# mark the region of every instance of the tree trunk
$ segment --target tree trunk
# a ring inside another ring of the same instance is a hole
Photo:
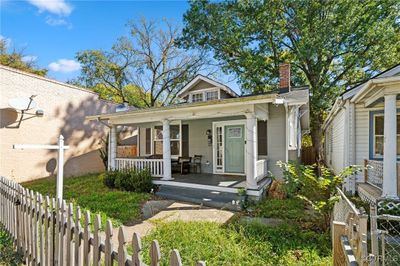
[[[323,158],[323,149],[322,151],[323,145],[323,133],[322,129],[323,121],[322,113],[317,110],[312,110],[312,107],[310,116],[311,122],[311,137],[314,151],[316,156],[315,160],[319,166],[320,165],[321,165]]]

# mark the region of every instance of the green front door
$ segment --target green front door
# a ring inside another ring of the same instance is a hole
[[[244,173],[244,125],[228,125],[230,126],[225,126],[224,130],[225,132],[224,136],[225,142],[224,140],[225,148],[225,172],[230,173]]]

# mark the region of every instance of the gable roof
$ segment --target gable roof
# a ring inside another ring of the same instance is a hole
[[[184,87],[178,94],[179,97],[184,97],[189,93],[191,89],[201,81],[207,82],[208,83],[216,87],[218,87],[220,88],[233,97],[238,97],[239,95],[230,88],[227,86],[217,81],[211,79],[205,76],[199,74],[191,81],[186,85]]]
[[[347,99],[351,98],[359,92],[370,80],[378,78],[383,78],[395,76],[400,74],[400,64],[398,64],[374,76],[369,79],[362,82],[356,85],[342,93],[342,95],[343,99]]]

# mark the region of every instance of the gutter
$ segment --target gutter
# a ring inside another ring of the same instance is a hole
[[[339,111],[343,108],[345,101],[342,96],[341,96],[337,98],[328,116],[322,126],[322,130],[325,131],[326,128],[330,123],[333,118],[337,113]]]

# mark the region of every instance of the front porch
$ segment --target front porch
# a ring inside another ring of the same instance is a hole
[[[364,200],[371,203],[377,203],[381,199],[385,198],[389,194],[383,190],[387,186],[384,186],[384,162],[381,160],[364,160],[364,182],[357,185],[357,191],[359,196]],[[397,185],[396,191],[398,197],[400,194],[400,161],[397,164],[397,175],[392,178],[390,182]],[[393,179],[397,182],[392,182]]]

